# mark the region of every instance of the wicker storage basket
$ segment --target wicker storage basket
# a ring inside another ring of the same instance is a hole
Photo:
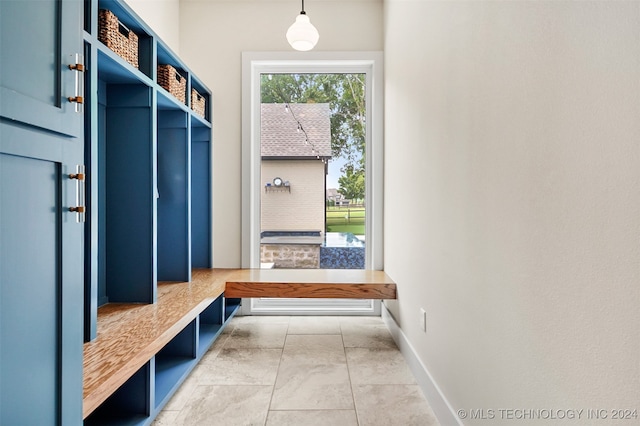
[[[186,78],[179,73],[175,68],[170,65],[158,65],[157,70],[157,76],[158,84],[170,93],[177,99],[184,104],[186,104]]]
[[[204,118],[205,116],[206,103],[206,99],[201,95],[194,89],[192,87],[191,92],[191,107],[194,112]]]
[[[138,36],[121,23],[115,15],[110,11],[102,8],[99,12],[99,24],[98,39],[109,48],[136,68],[138,68]]]

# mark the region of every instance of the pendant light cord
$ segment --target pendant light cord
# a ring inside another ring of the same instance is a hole
[[[300,13],[301,14],[305,15],[306,13],[304,9],[304,0],[302,0],[302,9]]]

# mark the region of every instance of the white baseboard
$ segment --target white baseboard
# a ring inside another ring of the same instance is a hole
[[[456,425],[463,426],[463,423],[459,419],[429,372],[418,356],[415,350],[384,304],[382,304],[381,315],[395,342],[406,361],[424,395],[441,425]]]

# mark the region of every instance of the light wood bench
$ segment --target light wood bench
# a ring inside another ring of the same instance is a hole
[[[223,294],[228,299],[250,297],[396,299],[396,284],[382,271],[348,270],[212,269],[195,269],[192,274],[192,282],[158,283],[157,304],[107,304],[99,309],[97,338],[84,344],[84,367],[83,418],[85,419],[115,392],[209,306]]]
[[[323,269],[298,269],[294,270],[280,269],[243,269],[234,272],[227,277],[225,296],[236,298],[267,297],[272,298],[345,298],[368,299],[396,299],[396,285],[384,271]]]

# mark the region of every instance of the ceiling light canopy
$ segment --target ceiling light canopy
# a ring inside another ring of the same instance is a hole
[[[319,34],[316,28],[311,23],[309,18],[304,10],[304,0],[302,0],[302,9],[300,13],[296,18],[296,20],[289,28],[286,34],[286,37],[289,43],[295,50],[306,51],[313,49],[317,43],[319,38]]]

